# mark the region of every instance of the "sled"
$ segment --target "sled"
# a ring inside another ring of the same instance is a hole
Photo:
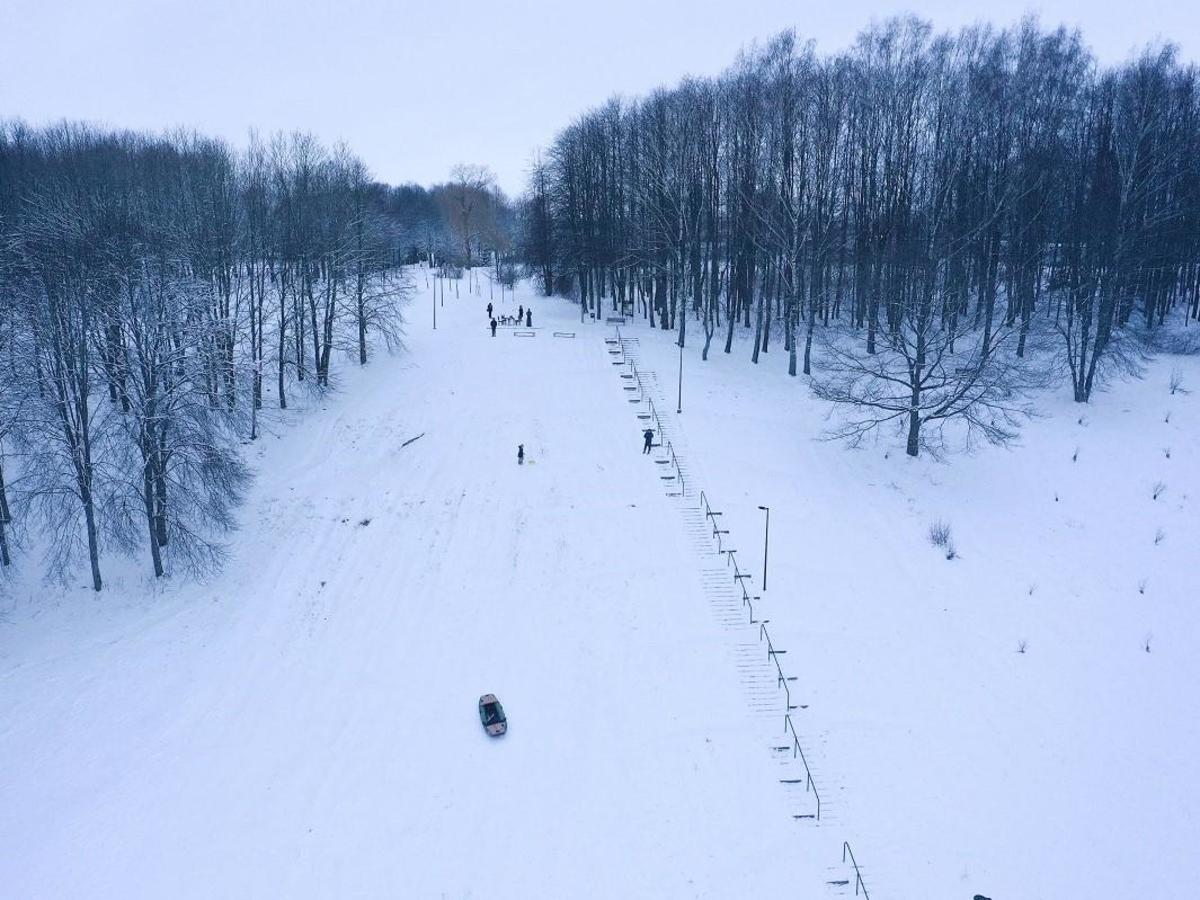
[[[492,694],[485,694],[479,698],[479,712],[482,724],[488,736],[498,736],[507,732],[507,720],[502,706],[496,697]]]

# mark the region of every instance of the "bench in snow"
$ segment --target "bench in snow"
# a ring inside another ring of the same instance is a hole
[[[575,332],[566,332],[557,331],[553,332],[553,337],[564,338],[575,338]]]
[[[609,316],[605,318],[605,323],[611,325],[626,324],[626,320],[624,316]]]
[[[514,337],[535,337],[537,332],[530,330],[523,330],[521,331],[514,331],[513,334]]]

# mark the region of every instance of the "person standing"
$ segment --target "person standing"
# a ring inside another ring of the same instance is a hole
[[[518,326],[524,317],[524,309],[523,305],[519,305],[518,312],[517,321]]]
[[[497,324],[496,318],[492,317],[490,323],[491,334],[493,338],[496,336]]]
[[[529,308],[526,312],[526,328],[532,328],[532,312]]]
[[[643,431],[644,443],[643,454],[650,454],[653,442],[654,433],[653,429],[648,428]]]
[[[493,315],[493,305],[490,301],[486,308],[489,319],[491,319]]]
[[[518,449],[517,460],[519,465],[523,465],[525,454],[523,444],[519,444]]]

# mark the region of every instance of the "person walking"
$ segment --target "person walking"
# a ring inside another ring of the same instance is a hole
[[[524,461],[525,455],[523,444],[519,444],[518,449],[517,460],[519,465],[523,465]]]
[[[490,301],[486,308],[489,319],[491,319],[493,314],[493,305]]]
[[[529,308],[526,312],[526,328],[532,328],[532,312]]]
[[[644,443],[643,454],[649,454],[651,451],[654,435],[654,430],[649,428],[648,428],[643,431]]]
[[[496,336],[497,322],[495,318],[491,318],[490,324],[491,334],[493,338]]]
[[[523,305],[519,305],[518,312],[517,321],[518,326],[520,322],[524,317],[524,309]]]

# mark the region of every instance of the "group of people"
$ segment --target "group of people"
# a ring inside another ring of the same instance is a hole
[[[495,337],[498,324],[521,326],[523,321],[525,328],[532,328],[532,308],[526,309],[523,305],[519,306],[516,316],[501,314],[497,316],[492,303],[488,302],[486,309],[489,320],[489,326],[493,337]]]

